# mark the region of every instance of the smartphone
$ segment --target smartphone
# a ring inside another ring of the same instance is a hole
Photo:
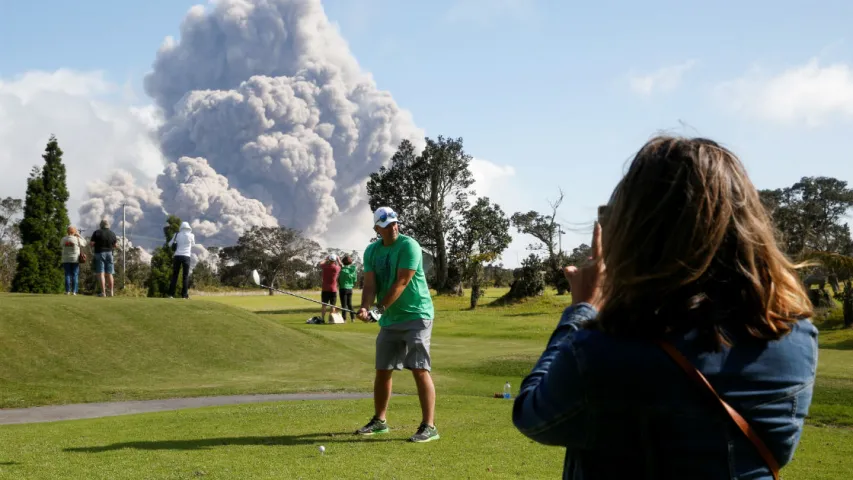
[[[603,224],[609,213],[610,207],[607,205],[600,205],[598,208],[598,223]]]

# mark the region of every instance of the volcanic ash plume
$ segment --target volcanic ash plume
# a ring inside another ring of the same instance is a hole
[[[361,71],[346,43],[329,23],[319,0],[221,0],[208,11],[201,7],[192,8],[181,26],[180,42],[168,38],[158,52],[153,72],[145,78],[145,89],[163,111],[164,121],[158,133],[164,157],[171,163],[158,180],[164,209],[194,224],[198,238],[230,242],[251,225],[270,225],[273,218],[280,224],[305,230],[310,235],[322,235],[331,219],[364,207],[366,178],[389,160],[402,140],[407,139],[420,146],[424,135],[387,92],[379,91],[369,75]]]
[[[166,220],[159,196],[160,192],[152,186],[148,187],[139,186],[133,176],[128,171],[118,170],[113,172],[106,181],[96,180],[88,185],[87,195],[89,199],[82,204],[79,210],[81,225],[96,229],[102,219],[108,219],[113,228],[118,228],[122,219],[122,205],[126,204],[125,211],[128,235],[136,244],[150,249],[164,242],[162,228]]]
[[[175,163],[169,164],[157,180],[157,185],[161,190],[161,197],[166,204],[175,205],[169,212],[183,219],[189,219],[195,235],[205,239],[208,244],[226,244],[254,226],[277,226],[276,219],[270,215],[260,201],[246,198],[233,188],[229,188],[227,179],[213,170],[203,158],[194,158],[182,157]]]

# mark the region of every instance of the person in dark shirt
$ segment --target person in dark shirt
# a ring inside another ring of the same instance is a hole
[[[100,229],[94,232],[91,238],[91,245],[94,251],[93,260],[94,271],[98,276],[101,287],[101,292],[98,296],[103,297],[107,296],[106,284],[109,283],[109,296],[114,296],[114,263],[113,250],[116,246],[117,242],[117,237],[109,228],[109,222],[103,219],[100,224]]]

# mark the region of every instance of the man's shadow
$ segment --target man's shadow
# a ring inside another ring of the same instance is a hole
[[[351,432],[338,432],[334,433],[321,433],[301,435],[229,437],[179,440],[125,442],[102,446],[66,448],[65,452],[94,453],[125,449],[150,450],[201,450],[224,446],[241,446],[254,445],[277,446],[304,445],[342,443],[351,443],[365,441],[375,442],[396,441],[402,441],[396,438],[366,438],[355,435]]]

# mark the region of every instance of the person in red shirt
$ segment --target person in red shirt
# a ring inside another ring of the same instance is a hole
[[[322,271],[322,286],[321,301],[326,304],[336,305],[336,300],[338,289],[338,279],[342,266],[340,260],[336,255],[332,254],[325,260],[320,262],[319,266]],[[322,305],[321,317],[325,323],[326,316],[326,305]],[[331,306],[331,314],[336,313],[336,308]]]

